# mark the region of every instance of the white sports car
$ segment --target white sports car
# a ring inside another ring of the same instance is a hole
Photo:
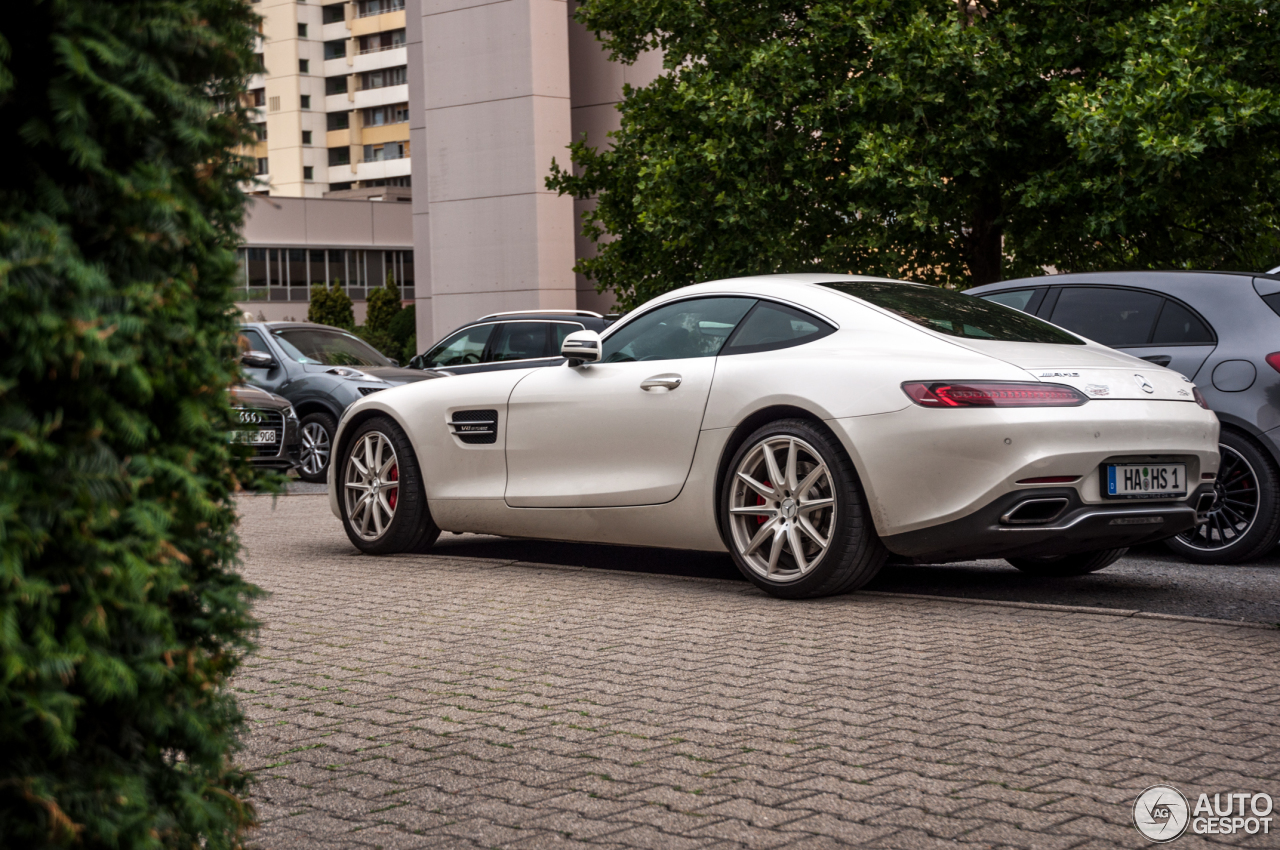
[[[443,531],[729,552],[745,576],[772,595],[796,598],[842,593],[868,582],[890,555],[930,562],[997,556],[1034,575],[1073,576],[1104,568],[1133,544],[1163,539],[1192,528],[1213,501],[1219,423],[1189,379],[1175,372],[1101,346],[1011,308],[934,287],[854,276],[807,274],[743,278],[689,286],[654,299],[604,332],[579,331],[564,338],[562,365],[444,377],[377,392],[349,406],[339,425],[329,480],[330,504],[356,547],[371,555],[423,550]]]

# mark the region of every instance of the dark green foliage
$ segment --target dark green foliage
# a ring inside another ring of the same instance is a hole
[[[403,364],[416,355],[415,326],[415,310],[403,308],[399,290],[389,276],[385,286],[372,291],[368,296],[366,322],[356,331],[362,338],[389,358],[394,359]]]
[[[312,286],[307,317],[307,321],[352,330],[355,326],[352,300],[337,282],[330,289],[320,285]]]
[[[814,270],[883,274],[962,286],[1041,271],[1163,267],[1258,268],[1280,260],[1280,167],[1280,8],[1264,0],[1130,0],[1085,4],[1046,0],[837,0],[760,0],[587,0],[576,13],[625,62],[654,47],[663,50],[666,73],[645,88],[628,91],[611,150],[573,146],[575,173],[555,167],[547,185],[580,198],[600,196],[584,227],[600,251],[577,266],[629,308],[675,286],[738,274]]]
[[[389,330],[390,326],[396,315],[403,311],[400,293],[394,282],[389,278],[385,285],[369,293],[367,300],[367,309],[365,325],[370,331],[384,332]]]
[[[251,173],[230,151],[248,137],[238,97],[252,57],[254,18],[247,5],[229,0],[129,1],[30,0],[0,21],[0,126],[5,127],[6,164],[0,179],[0,723],[0,847],[235,848],[252,820],[244,775],[230,764],[243,720],[226,682],[250,645],[249,586],[237,575],[234,504],[238,466],[224,436],[231,426],[225,389],[238,375],[232,290],[243,198],[236,186]]]

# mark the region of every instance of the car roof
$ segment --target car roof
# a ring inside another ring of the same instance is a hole
[[[1142,286],[1175,290],[1212,281],[1223,284],[1242,285],[1260,277],[1280,281],[1280,276],[1259,272],[1216,270],[1143,270],[1139,271],[1114,271],[1066,273],[1014,279],[984,285],[965,290],[971,294],[978,294],[1030,287],[1077,284],[1086,284],[1120,286]]]

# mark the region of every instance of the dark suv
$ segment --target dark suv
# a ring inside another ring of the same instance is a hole
[[[480,371],[548,366],[563,362],[560,352],[562,342],[569,333],[586,329],[601,332],[615,320],[590,311],[566,310],[535,310],[492,314],[465,325],[451,333],[424,353],[413,358],[408,365],[413,368],[443,370],[457,374]]]
[[[1267,554],[1280,538],[1280,274],[1189,271],[1069,274],[1007,281],[969,289],[967,293],[1031,313],[1092,340],[1178,372],[1194,380],[1221,423],[1221,466],[1215,482],[1216,500],[1205,524],[1168,541],[1169,547],[1198,563],[1237,563]]]
[[[242,346],[249,350],[241,357],[245,375],[250,383],[279,395],[291,402],[299,418],[301,443],[298,471],[304,481],[325,482],[337,422],[345,408],[357,399],[393,386],[439,377],[436,372],[401,368],[353,334],[338,328],[311,323],[287,322],[243,323],[240,329]]]

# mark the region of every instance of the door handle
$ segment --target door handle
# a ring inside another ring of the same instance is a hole
[[[641,384],[641,389],[647,391],[660,388],[668,390],[673,390],[681,386],[682,378],[679,374],[668,373],[653,376],[645,380]]]
[[[1164,367],[1168,367],[1172,360],[1171,356],[1167,355],[1153,355],[1149,356],[1140,358],[1159,366]]]

